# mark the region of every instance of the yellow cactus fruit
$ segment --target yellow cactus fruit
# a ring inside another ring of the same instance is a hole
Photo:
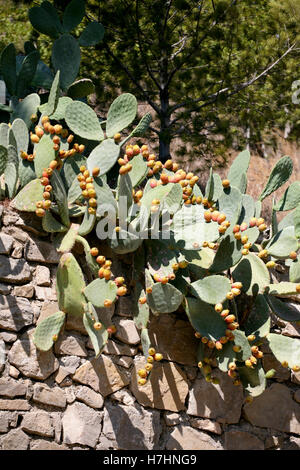
[[[144,378],[140,378],[138,381],[138,385],[143,386],[147,383],[147,380]]]
[[[93,257],[97,257],[99,253],[99,252],[98,248],[94,247],[92,249],[91,247],[90,253]]]
[[[217,303],[214,308],[216,309],[214,310],[218,313],[221,313],[223,309],[223,305],[221,303]]]
[[[100,322],[96,322],[93,324],[93,328],[96,330],[100,330],[102,328],[102,324]]]
[[[105,300],[104,301],[104,307],[106,307],[106,308],[111,306],[113,302],[111,301],[113,300],[107,299]]]
[[[222,184],[224,188],[228,188],[230,185],[230,181],[228,179],[224,179],[223,181],[222,179]]]
[[[147,363],[148,363],[152,364],[154,361],[154,357],[152,356],[148,356],[147,359]]]
[[[274,261],[270,261],[266,263],[266,267],[270,269],[274,268],[276,263]]]
[[[154,356],[156,354],[156,350],[153,348],[149,348],[148,353],[150,356]]]
[[[161,353],[157,353],[154,355],[154,359],[157,361],[161,361],[163,359],[163,355]]]
[[[153,369],[153,364],[151,363],[147,363],[145,366],[146,371],[149,372]]]

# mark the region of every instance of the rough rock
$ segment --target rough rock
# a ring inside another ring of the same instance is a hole
[[[275,379],[281,381],[289,380],[290,376],[290,370],[287,368],[283,367],[279,361],[275,358],[273,354],[265,354],[262,359],[264,371],[266,372],[269,370],[274,369],[276,372],[272,379]]]
[[[299,385],[300,385],[300,371],[298,372],[296,372],[292,371],[291,374],[291,382],[295,383]]]
[[[0,410],[10,410],[14,411],[15,410],[24,411],[28,411],[31,407],[27,400],[21,399],[0,399]]]
[[[25,326],[31,325],[33,322],[33,310],[29,300],[22,298],[17,298],[11,295],[7,295],[1,299],[0,308],[0,328],[13,331],[18,331]]]
[[[34,286],[30,284],[26,284],[28,285],[20,286],[16,286],[14,289],[13,294],[18,297],[32,298],[34,296],[35,290]]]
[[[63,444],[56,444],[58,443],[52,441],[50,442],[46,440],[40,439],[36,440],[34,440],[30,442],[30,450],[40,450],[38,451],[44,450],[48,451],[53,450],[55,451],[60,450],[70,450]]]
[[[125,297],[120,297],[117,304],[116,313],[117,315],[127,317],[131,317],[132,319],[133,313],[133,301],[131,297],[129,296],[123,296]]]
[[[294,394],[293,396],[294,400],[298,403],[300,403],[300,390],[297,390]]]
[[[152,346],[162,353],[165,359],[182,364],[193,365],[197,364],[197,350],[199,342],[195,337],[193,329],[189,322],[177,318],[176,315],[168,314],[153,317],[149,326],[149,337]]]
[[[1,438],[1,442],[2,450],[27,450],[29,443],[29,437],[20,429],[16,429],[11,431],[3,437]]]
[[[174,426],[180,424],[180,423],[182,420],[181,415],[178,413],[166,412],[164,415],[164,419],[167,426]]]
[[[86,357],[87,353],[83,339],[79,335],[68,333],[67,334],[63,334],[59,336],[58,340],[55,344],[55,352],[56,354],[76,356],[82,357]]]
[[[233,430],[231,431],[225,432],[225,450],[264,450],[264,444],[262,441],[252,434],[244,431]]]
[[[8,432],[9,426],[9,422],[8,417],[6,413],[7,412],[0,412],[0,433],[4,433]]]
[[[187,425],[179,425],[171,432],[166,445],[166,450],[221,450],[221,445],[212,438],[203,432],[194,429]]]
[[[32,411],[25,414],[21,425],[22,429],[30,434],[48,437],[52,437],[54,435],[54,431],[51,418],[47,412],[41,410],[37,411]]]
[[[134,345],[139,343],[140,341],[140,337],[138,333],[137,329],[133,320],[126,319],[122,318],[116,318],[114,321],[117,330],[115,334],[116,339],[120,340],[121,341],[126,344],[130,344]]]
[[[56,249],[54,245],[47,242],[41,241],[37,239],[30,238],[27,243],[25,247],[25,256],[28,261],[38,262],[50,264],[58,264],[60,256]]]
[[[221,423],[237,423],[240,418],[243,401],[243,391],[242,387],[233,385],[233,381],[228,376],[228,375],[218,370],[213,375],[220,379],[220,384],[218,385],[206,382],[205,378],[197,379],[194,383],[189,395],[188,414],[205,418],[215,419]]]
[[[50,388],[48,385],[41,383],[42,384],[36,383],[33,388],[33,401],[40,403],[58,407],[63,409],[66,405],[66,397],[64,391],[57,387]]]
[[[112,404],[108,402],[105,407],[104,415],[103,428],[98,449],[142,450],[158,449],[158,442],[161,431],[160,416],[157,410],[150,411],[145,409],[138,405],[132,406],[126,406],[118,404]]]
[[[48,267],[46,266],[38,265],[36,269],[35,275],[35,279],[37,286],[42,286],[49,287],[51,283],[50,276],[50,271]]]
[[[123,356],[121,358],[117,357],[116,356],[115,363],[127,369],[129,369],[131,366],[133,362],[133,359],[131,357],[127,356]]]
[[[19,381],[5,378],[0,378],[0,396],[9,397],[9,398],[13,398],[17,396],[22,396],[26,395],[27,390],[27,386],[23,383]]]
[[[55,288],[47,287],[36,286],[35,289],[36,298],[40,300],[51,301],[55,301],[57,300],[57,296]]]
[[[43,380],[47,378],[58,369],[59,363],[51,351],[43,352],[38,350],[32,341],[31,336],[26,333],[14,343],[8,354],[8,358],[9,362],[22,372],[23,375],[39,380]]]
[[[13,246],[13,250],[11,254],[12,258],[19,259],[21,259],[23,255],[23,245],[15,241]]]
[[[222,429],[219,423],[215,421],[212,421],[208,419],[204,419],[192,418],[190,421],[191,426],[197,429],[199,429],[210,432],[219,435],[223,434],[222,433]]]
[[[123,372],[122,373],[109,357],[103,355],[86,362],[77,370],[73,377],[73,380],[83,384],[91,386],[96,392],[100,392],[105,397],[129,384],[129,380]]]
[[[188,393],[188,386],[187,379],[185,374],[178,365],[171,362],[158,362],[154,364],[154,367],[147,382],[143,387],[139,386],[137,382],[138,378],[137,371],[145,366],[145,358],[140,356],[135,359],[134,366],[131,378],[131,390],[138,402],[144,406],[172,411],[179,411],[185,409],[185,400]]]
[[[12,286],[6,285],[8,284],[0,283],[0,294],[4,295],[8,295],[11,291],[12,290]]]
[[[15,366],[10,366],[9,369],[9,375],[14,378],[18,378],[20,374],[20,373],[17,368],[13,367]]]
[[[77,400],[80,401],[93,408],[98,409],[102,408],[104,403],[104,400],[101,394],[96,392],[88,387],[84,386],[77,386],[75,390],[75,395]]]
[[[117,355],[132,356],[136,355],[137,351],[137,348],[129,346],[129,345],[119,343],[110,339],[109,339],[102,352],[106,354]]]
[[[83,324],[82,316],[73,315],[71,314],[67,314],[67,318],[65,326],[66,331],[67,330],[73,330],[81,333],[85,335],[89,335],[88,334]]]
[[[9,258],[3,255],[0,255],[0,281],[8,282],[14,284],[21,284],[31,280],[31,273],[30,268],[28,264],[25,260],[21,259],[17,259]]]
[[[260,395],[254,398],[253,402],[244,406],[244,414],[246,419],[253,425],[265,428],[271,428],[275,430],[296,434],[300,434],[300,405],[293,400],[289,388],[282,384],[274,383]]]
[[[0,254],[5,254],[9,255],[13,245],[14,241],[13,237],[12,237],[9,235],[2,233],[0,233]]]
[[[44,302],[42,305],[37,323],[38,324],[44,319],[53,314],[59,311],[59,307],[57,302]]]
[[[16,341],[18,336],[17,335],[16,333],[2,331],[1,333],[0,331],[0,339],[7,343],[12,343]]]
[[[119,390],[110,395],[109,399],[117,401],[125,405],[132,405],[136,401],[134,396],[126,389],[123,389]]]
[[[94,447],[98,440],[101,430],[102,414],[90,408],[83,403],[75,402],[67,407],[62,419],[64,438],[64,443],[69,444],[79,444]]]

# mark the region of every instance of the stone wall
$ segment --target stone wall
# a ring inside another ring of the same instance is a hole
[[[145,387],[137,387],[136,370],[144,363],[141,351],[139,334],[132,319],[130,295],[120,298],[114,309],[104,309],[106,322],[117,325],[117,333],[108,342],[102,355],[97,360],[80,319],[69,316],[64,331],[52,351],[45,353],[37,352],[32,342],[32,336],[36,323],[42,318],[58,310],[55,291],[55,274],[58,258],[54,241],[47,238],[35,216],[13,212],[8,205],[1,205],[0,260],[0,446],[1,450],[22,449],[51,449],[56,450],[81,449],[119,449],[126,450],[149,449],[214,449],[300,449],[300,373],[292,373],[278,365],[269,352],[265,350],[264,365],[267,370],[275,366],[278,371],[265,392],[250,404],[246,403],[242,388],[235,386],[227,375],[219,372],[220,385],[205,382],[197,368],[196,353],[197,343],[190,325],[183,316],[172,314],[162,315],[151,320],[150,335],[153,344],[164,356],[164,361],[156,364],[150,380]],[[126,258],[113,259],[113,270],[116,276],[131,271]],[[279,326],[286,335],[300,337],[300,327],[281,322]]]

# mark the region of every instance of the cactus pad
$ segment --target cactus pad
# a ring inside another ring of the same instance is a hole
[[[106,129],[106,133],[108,137],[113,137],[117,133],[121,131],[130,125],[136,116],[137,110],[137,101],[134,95],[128,93],[124,93],[114,100],[109,109],[107,117]]]
[[[59,334],[62,327],[64,323],[66,315],[64,312],[60,311],[45,318],[40,322],[38,324],[35,330],[34,334],[33,341],[37,348],[42,351],[47,351],[54,345],[55,339]]]
[[[66,313],[77,315],[82,315],[85,309],[86,301],[83,293],[85,288],[85,283],[81,269],[74,256],[70,253],[66,253],[61,256],[57,272],[56,284],[59,308]]]
[[[72,131],[77,135],[85,139],[97,141],[103,140],[104,137],[103,132],[96,114],[89,106],[84,103],[80,101],[74,101],[67,106],[65,114],[65,119],[67,124]],[[102,165],[97,165],[100,166],[100,170]]]
[[[107,281],[104,279],[97,279],[93,281],[85,288],[84,293],[87,298],[94,306],[99,308],[104,307],[104,300],[110,300],[113,302],[116,300],[117,288],[116,284],[112,281]]]

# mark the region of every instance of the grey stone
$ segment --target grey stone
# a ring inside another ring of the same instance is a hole
[[[21,428],[28,433],[31,434],[48,437],[53,437],[54,431],[51,418],[47,412],[41,410],[37,411],[32,411],[25,414],[21,426]]]
[[[204,419],[192,418],[190,421],[191,426],[197,429],[201,429],[201,430],[210,432],[219,435],[223,434],[222,433],[222,429],[219,423],[215,421],[212,421],[208,419]]]
[[[154,367],[145,385],[141,386],[138,385],[138,370],[145,367],[145,358],[140,356],[134,359],[135,360],[131,378],[131,390],[139,403],[144,406],[172,411],[179,411],[185,409],[185,402],[188,391],[188,384],[186,376],[184,372],[177,364],[170,362],[157,362]]]
[[[37,439],[39,440],[34,440],[30,442],[30,450],[49,451],[54,450],[52,451],[66,450],[70,450],[63,444],[59,444],[55,442],[51,441],[51,442],[41,439]]]
[[[129,369],[133,363],[133,359],[131,357],[127,356],[124,356],[120,357],[116,357],[115,362],[117,364],[127,369]]]
[[[18,396],[22,396],[26,395],[27,390],[27,386],[23,383],[19,381],[11,379],[5,378],[0,378],[0,396],[5,397],[13,398]]]
[[[4,233],[0,233],[0,254],[5,254],[9,255],[13,245],[14,241],[13,237]]]
[[[169,450],[221,450],[221,445],[212,438],[203,432],[194,429],[187,425],[179,425],[171,432],[166,444],[166,449]]]
[[[178,413],[170,412],[166,412],[164,415],[164,419],[167,426],[174,426],[180,424],[180,423],[182,420],[181,415]]]
[[[9,352],[8,357],[9,362],[22,372],[23,375],[39,380],[44,380],[50,376],[54,372],[58,369],[59,365],[58,361],[53,354],[51,350],[46,352],[40,351],[38,350],[32,341],[32,332],[28,337],[27,333],[15,342]]]
[[[0,412],[0,433],[7,433],[9,428],[9,422],[8,417],[6,412]]]
[[[109,357],[103,355],[86,362],[81,366],[77,370],[73,377],[73,380],[82,384],[91,386],[96,392],[100,392],[104,397],[128,385],[129,381],[128,377],[122,372],[118,368]]]
[[[300,403],[300,390],[297,390],[294,394],[293,399],[294,397],[294,400],[298,403]]]
[[[61,408],[65,408],[66,404],[66,397],[64,391],[57,387],[50,388],[48,385],[41,383],[35,383],[33,389],[33,401],[40,403],[49,405]]]
[[[15,242],[13,246],[13,250],[11,254],[11,257],[17,259],[21,259],[23,255],[23,245],[17,242]]]
[[[0,333],[0,339],[1,339],[7,343],[12,343],[16,341],[17,339],[17,334],[15,333],[3,331],[1,332]]]
[[[9,282],[13,284],[21,284],[31,280],[31,273],[30,268],[28,264],[25,260],[21,259],[14,259],[7,257],[3,255],[0,255],[0,281]]]
[[[14,378],[18,378],[20,374],[20,373],[14,366],[10,366],[9,369],[9,375]]]
[[[289,433],[300,434],[300,405],[293,400],[290,390],[284,384],[274,383],[260,395],[254,398],[253,402],[245,405],[244,408],[244,414],[246,419],[253,425],[285,432]]]
[[[133,301],[131,297],[129,296],[121,296],[118,300],[116,308],[116,314],[122,316],[127,317],[131,317],[132,319],[133,313]]]
[[[252,434],[244,431],[233,430],[231,431],[225,432],[225,450],[264,450],[264,444],[262,441]]]
[[[143,450],[157,449],[159,438],[161,431],[160,416],[157,410],[150,411],[145,409],[137,404],[134,406],[125,406],[118,404],[112,404],[108,402],[105,407],[104,416],[103,429],[97,449]]]
[[[11,294],[10,293],[12,289],[12,286],[6,285],[8,284],[0,283],[0,294],[5,295]]]
[[[103,353],[107,354],[116,355],[135,356],[137,352],[137,348],[124,344],[119,343],[110,339],[109,339],[103,350]]]
[[[0,399],[0,410],[9,410],[13,411],[15,410],[24,411],[28,411],[31,407],[29,403],[26,400],[22,399]]]
[[[132,320],[121,318],[116,318],[114,321],[117,330],[115,334],[116,339],[120,340],[126,344],[130,344],[134,345],[139,343],[140,341],[140,337],[139,335],[134,321]]]
[[[187,412],[188,414],[205,418],[215,419],[221,423],[237,423],[240,418],[243,401],[243,391],[242,386],[234,386],[231,378],[226,374],[218,370],[214,374],[220,381],[219,385],[209,383],[203,378],[196,380],[190,392],[188,408]]]
[[[57,302],[50,302],[44,301],[46,302],[43,302],[40,312],[37,322],[37,324],[49,316],[59,311],[59,307]]]
[[[83,403],[75,402],[67,407],[62,419],[64,439],[64,443],[69,444],[77,444],[86,445],[91,447],[95,447],[101,431],[102,414],[90,408]]]
[[[29,261],[39,262],[49,264],[58,264],[60,256],[58,252],[56,251],[56,247],[52,244],[48,242],[37,240],[39,239],[30,238],[26,244],[25,249],[25,258]]]
[[[174,314],[165,314],[152,318],[149,327],[149,336],[151,344],[156,350],[163,354],[164,359],[165,359],[182,364],[191,365],[197,364],[197,351],[199,340],[195,338],[194,331],[190,323],[180,319]]]
[[[46,266],[38,265],[36,269],[35,276],[36,285],[41,286],[49,287],[51,283],[50,276],[50,271],[48,267]]]
[[[13,331],[18,331],[24,327],[33,324],[33,310],[31,305],[28,299],[22,298],[16,298],[12,295],[8,295],[2,298],[0,305],[0,328]]]
[[[29,443],[29,437],[20,429],[16,429],[11,431],[3,437],[1,439],[2,450],[27,450]]]
[[[85,342],[83,340],[80,336],[75,334],[67,333],[68,334],[63,334],[59,336],[58,340],[55,344],[55,353],[58,354],[64,355],[64,354],[73,356],[86,357],[87,353],[85,346]]]
[[[36,286],[35,289],[36,298],[40,300],[51,301],[55,301],[57,300],[57,296],[55,288],[47,287]]]
[[[126,389],[122,389],[120,390],[119,390],[110,395],[110,399],[113,400],[117,401],[125,405],[132,405],[136,401],[134,396]]]
[[[76,399],[86,404],[86,405],[96,409],[100,409],[103,407],[104,401],[104,400],[101,394],[96,392],[88,387],[84,386],[77,386],[75,390]]]
[[[287,368],[283,367],[279,361],[275,358],[273,354],[265,354],[262,359],[264,371],[266,372],[269,370],[273,369],[276,371],[274,377],[273,375],[273,379],[278,379],[276,380],[282,381],[289,380],[290,376],[290,370]]]
[[[72,374],[75,373],[76,369],[79,367],[80,363],[80,358],[76,356],[65,356],[60,358],[59,357],[59,361],[62,366]]]
[[[18,297],[32,298],[34,296],[35,290],[34,286],[30,284],[26,284],[28,285],[18,286],[17,285],[14,289],[13,294]]]

